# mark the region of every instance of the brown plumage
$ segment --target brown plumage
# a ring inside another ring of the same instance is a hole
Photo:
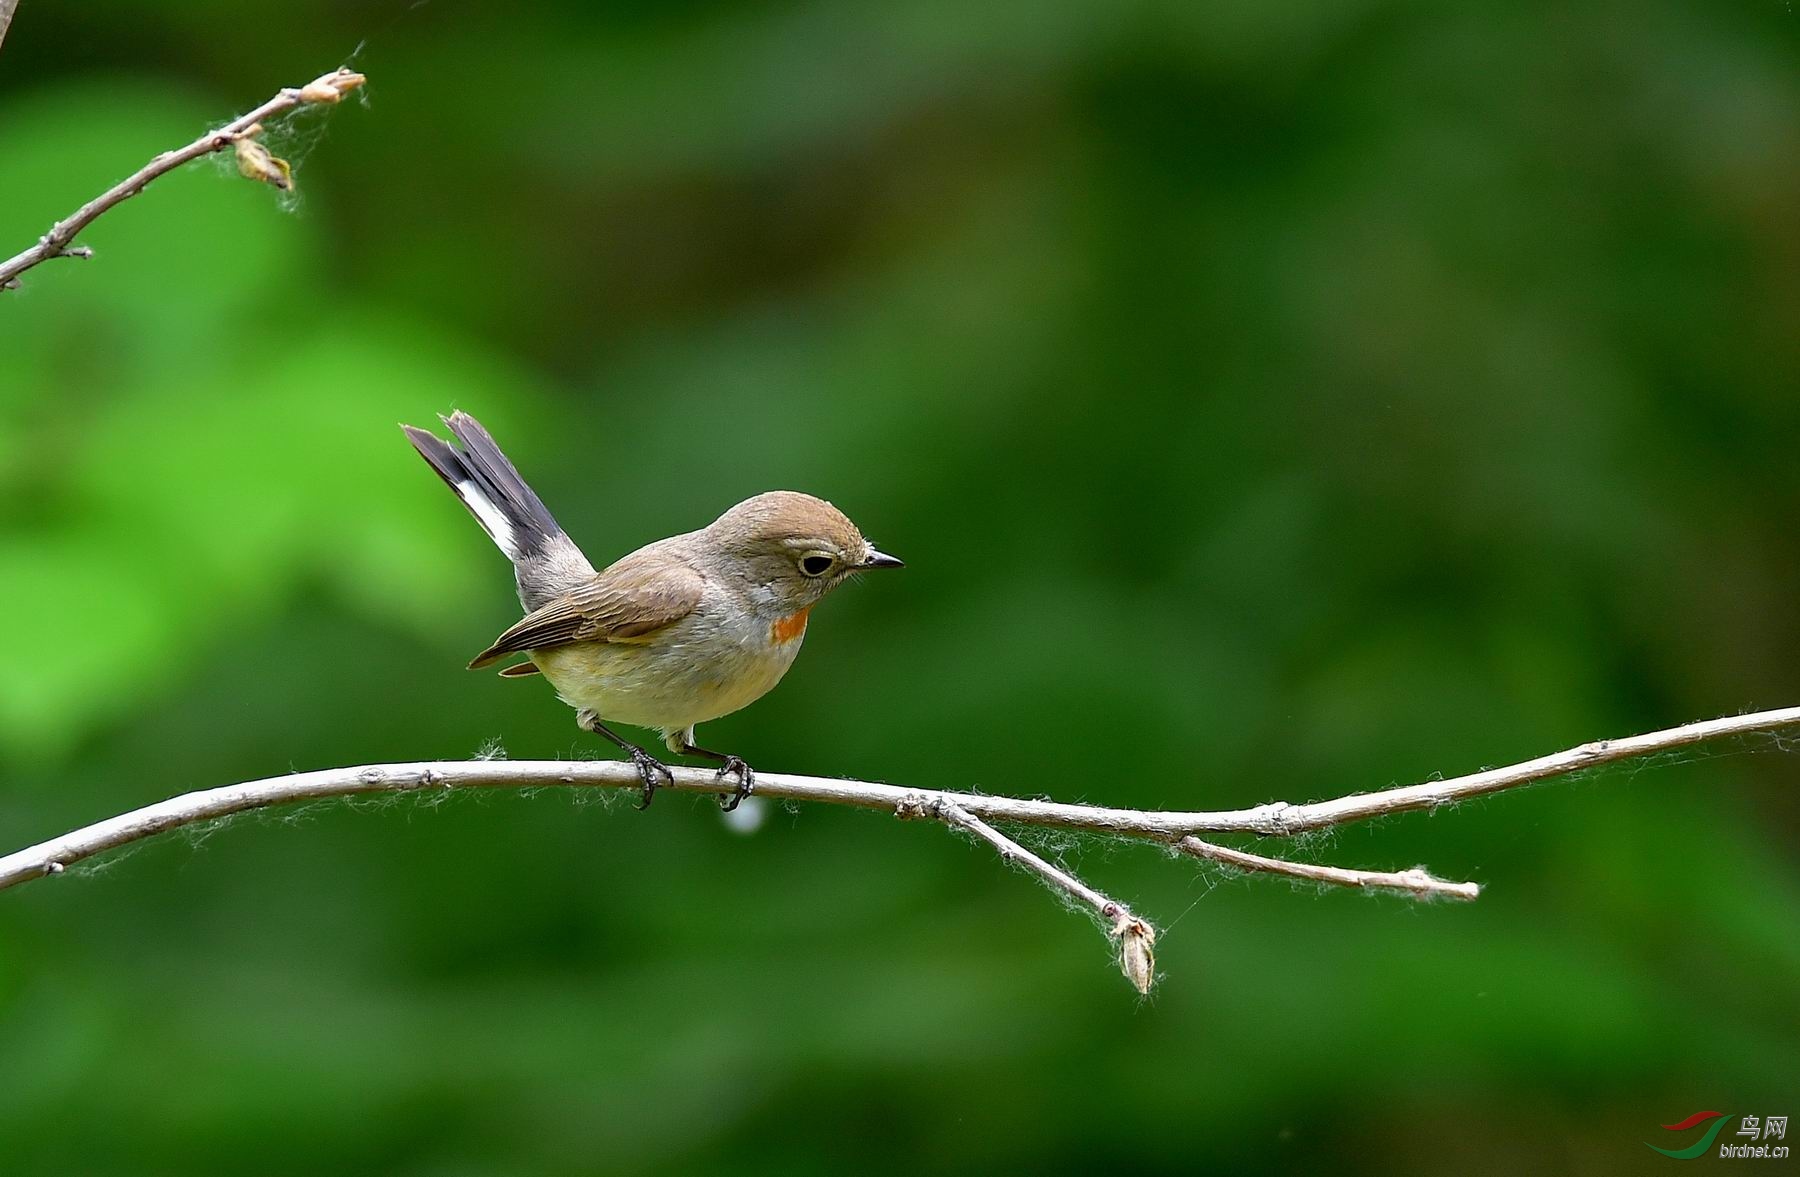
[[[876,550],[847,517],[826,501],[796,491],[769,491],[733,506],[707,527],[646,545],[597,572],[555,521],[480,424],[460,412],[445,421],[462,446],[454,447],[424,431],[404,426],[412,442],[514,563],[521,602],[530,611],[469,663],[480,669],[510,654],[523,653],[531,660],[500,671],[506,677],[524,677],[535,667],[580,714],[577,720],[631,750],[650,791],[659,764],[605,727],[608,720],[658,729],[672,751],[718,756],[740,777],[740,795],[752,778],[738,758],[705,752],[693,744],[694,725],[742,708],[777,684],[799,651],[810,610],[836,586],[865,570],[898,567],[901,562]]]
[[[544,649],[582,641],[621,642],[640,641],[691,613],[703,596],[703,580],[698,574],[657,554],[640,550],[565,591],[509,628],[469,664],[471,669],[483,668],[510,653]]]

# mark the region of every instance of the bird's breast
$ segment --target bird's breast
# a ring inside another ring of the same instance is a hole
[[[792,614],[777,619],[770,624],[769,639],[772,644],[780,646],[800,638],[805,632],[810,605]]]
[[[769,620],[741,608],[701,609],[643,641],[627,643],[584,642],[532,652],[532,658],[566,702],[595,711],[601,718],[636,725],[676,730],[734,712],[765,694],[779,682],[799,652],[806,627],[806,610]]]

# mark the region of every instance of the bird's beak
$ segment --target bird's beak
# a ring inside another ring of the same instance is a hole
[[[859,567],[863,569],[904,568],[904,562],[897,558],[872,549],[869,556]]]

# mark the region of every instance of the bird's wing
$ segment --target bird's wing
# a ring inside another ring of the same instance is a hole
[[[666,557],[641,559],[626,558],[539,608],[508,629],[470,663],[471,668],[482,668],[510,653],[537,650],[579,642],[636,643],[691,614],[703,596],[704,582],[699,573]]]

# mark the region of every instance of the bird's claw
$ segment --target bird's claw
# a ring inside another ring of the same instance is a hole
[[[671,787],[674,783],[674,778],[669,768],[641,748],[629,748],[631,758],[638,771],[643,783],[642,801],[636,808],[643,810],[649,808],[658,785],[656,779],[659,775],[664,778]]]
[[[628,753],[642,780],[643,788],[641,803],[636,807],[640,810],[647,809],[652,801],[657,785],[656,778],[660,775],[673,787],[674,779],[668,767],[641,748],[625,740],[609,729],[601,720],[598,714],[590,709],[582,708],[577,711],[576,721],[579,727],[608,739],[622,750]]]
[[[716,780],[723,784],[728,777],[736,776],[736,784],[729,794],[722,794],[719,799],[719,806],[722,812],[733,812],[743,800],[754,792],[755,774],[745,761],[734,755],[728,755],[716,774]]]

